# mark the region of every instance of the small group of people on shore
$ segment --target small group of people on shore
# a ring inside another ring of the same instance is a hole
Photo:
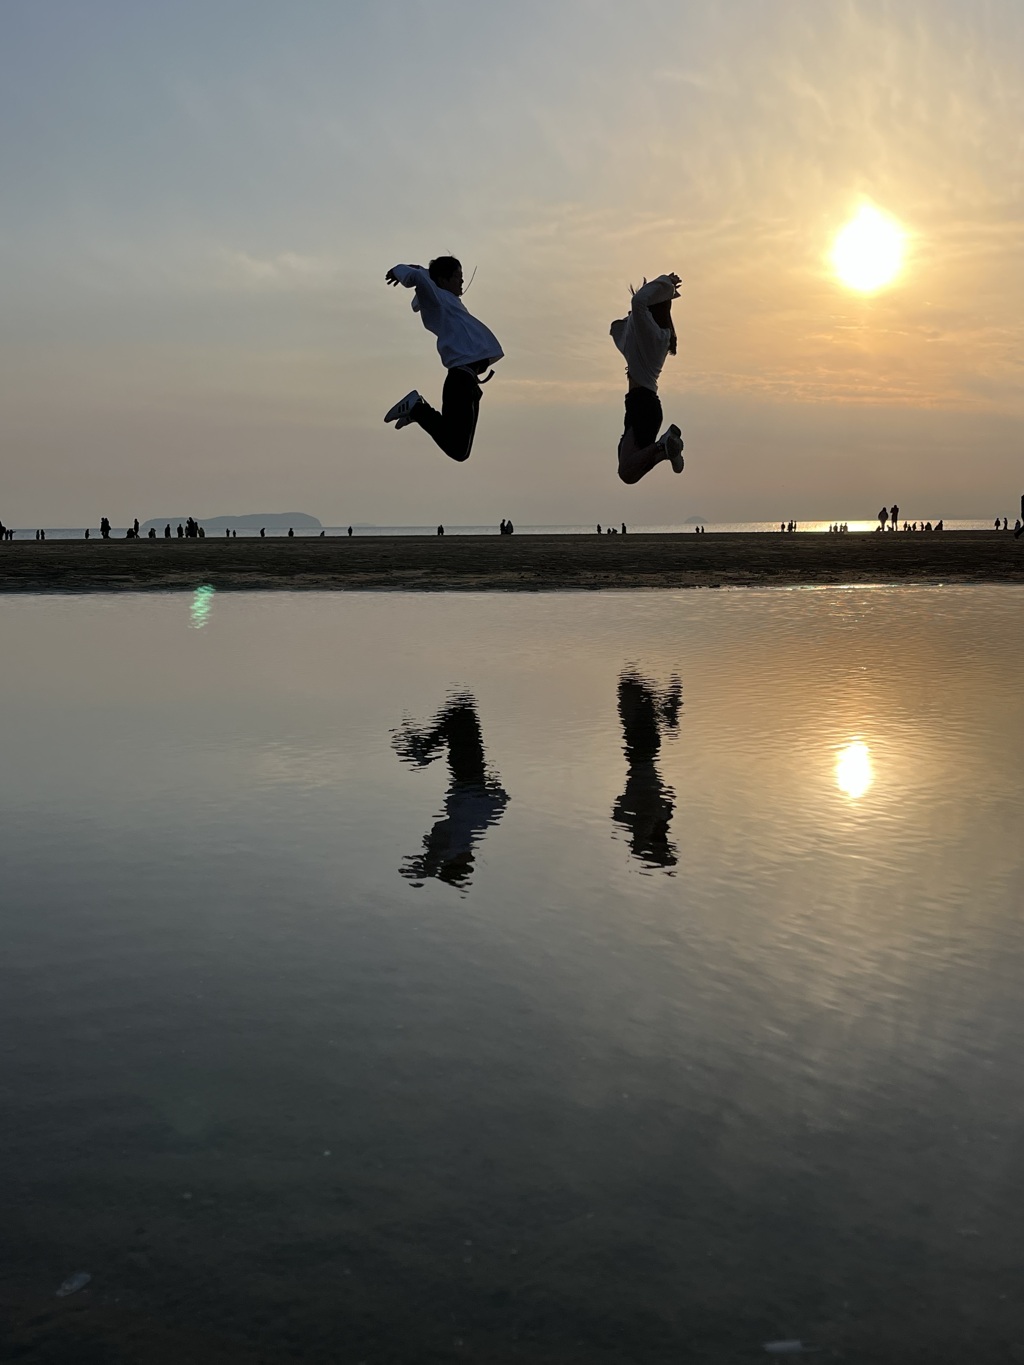
[[[603,528],[599,522],[596,526],[596,534],[614,535],[618,534],[627,535],[627,530],[626,523],[622,522],[620,529],[610,526]]]
[[[829,529],[829,533],[835,533],[839,534],[848,532],[849,528],[848,523],[844,522],[838,523],[830,524]]]
[[[514,526],[510,519],[505,519],[503,518],[500,523],[499,528],[499,534],[504,536],[514,534]]]
[[[931,532],[944,530],[944,520],[940,518],[937,522],[925,521],[915,521],[911,523],[905,520],[901,527],[899,523],[899,505],[894,503],[889,509],[884,504],[878,514],[879,525],[877,529],[882,532]],[[998,530],[998,519],[996,525]]]

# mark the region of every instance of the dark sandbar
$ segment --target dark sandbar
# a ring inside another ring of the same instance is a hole
[[[771,533],[580,535],[313,538],[11,542],[0,544],[0,592],[40,592],[192,589],[203,583],[222,590],[312,589],[492,590],[513,591],[815,585],[908,582],[925,584],[1024,583],[1024,540],[996,531],[949,531],[940,533],[781,534]]]

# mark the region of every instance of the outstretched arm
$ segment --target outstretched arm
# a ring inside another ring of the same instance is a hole
[[[455,780],[484,784],[487,779],[483,741],[475,705],[470,697],[461,696],[454,698],[435,718],[429,728],[420,728],[408,719],[393,734],[393,746],[401,759],[416,767],[424,767],[433,762],[447,744],[449,765]]]
[[[399,264],[393,267],[386,273],[385,279],[391,286],[401,284],[408,288],[415,288],[415,296],[411,305],[414,312],[421,312],[425,309],[424,317],[433,316],[435,308],[439,308],[438,291],[427,270],[418,265]]]
[[[387,272],[385,278],[388,284],[396,286],[400,284],[416,290],[417,299],[427,303],[437,302],[437,289],[427,270],[418,265],[399,264],[393,267]]]
[[[395,286],[402,284],[408,287],[415,287],[420,281],[414,276],[413,272],[429,276],[420,265],[400,265],[393,267],[386,272],[385,279],[388,284]]]

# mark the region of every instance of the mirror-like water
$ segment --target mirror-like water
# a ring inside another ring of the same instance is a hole
[[[1020,589],[898,589],[523,596],[286,594],[3,599],[0,1040],[3,1308],[19,1357],[32,1361],[735,1361],[758,1358],[763,1340],[798,1337],[852,1361],[1024,1360],[1020,1303],[1024,1011],[1021,921],[1024,703]],[[79,1269],[93,1278],[77,1296],[55,1299],[57,1285]]]

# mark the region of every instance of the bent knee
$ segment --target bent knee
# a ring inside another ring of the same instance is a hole
[[[624,468],[620,465],[618,469],[618,476],[622,482],[628,485],[632,485],[637,483],[643,475],[643,471],[639,472],[626,468]]]

